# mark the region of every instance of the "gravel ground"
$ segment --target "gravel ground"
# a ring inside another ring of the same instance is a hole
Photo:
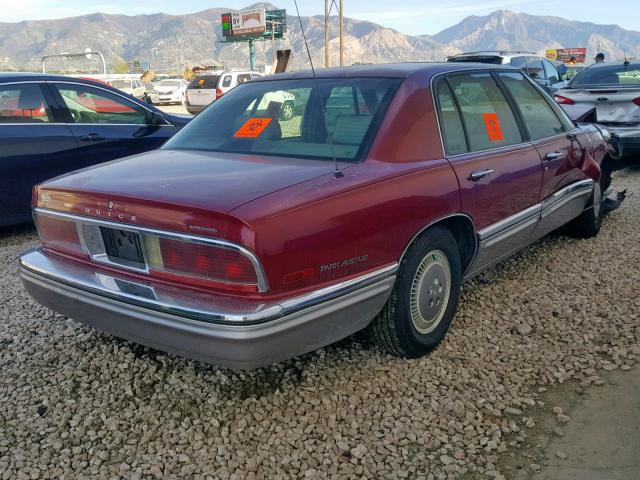
[[[601,383],[604,370],[627,370],[640,359],[640,272],[640,168],[617,173],[614,187],[628,190],[628,197],[620,209],[607,216],[599,238],[581,241],[554,234],[465,286],[459,313],[447,338],[438,350],[419,361],[398,360],[355,338],[270,368],[242,374],[171,356],[106,336],[38,306],[23,292],[16,273],[16,257],[37,240],[28,228],[0,235],[0,479],[70,478],[170,478],[219,479],[351,478],[468,479],[510,476],[500,459],[524,446],[535,429],[534,410],[553,408],[540,403],[546,389],[573,379],[586,387]],[[572,419],[556,410],[558,427]]]

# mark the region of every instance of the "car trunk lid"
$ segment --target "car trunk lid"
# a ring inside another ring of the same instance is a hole
[[[612,85],[605,86],[587,86],[567,89],[557,92],[557,95],[570,99],[576,104],[596,107],[597,122],[605,125],[610,124],[618,125],[623,124],[629,124],[631,125],[640,123],[640,87],[627,87]]]
[[[47,182],[37,188],[37,203],[39,207],[114,221],[212,236],[226,236],[231,210],[266,195],[332,172],[332,163],[318,160],[301,160],[286,158],[175,150],[158,150],[71,173]]]

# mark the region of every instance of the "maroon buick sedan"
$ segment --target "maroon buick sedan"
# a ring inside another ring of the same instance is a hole
[[[601,201],[610,181],[607,165],[607,132],[594,125],[575,125],[553,100],[520,71],[509,67],[452,63],[364,66],[317,71],[276,75],[238,86],[206,110],[160,149],[58,177],[35,188],[33,204],[41,246],[20,257],[21,276],[29,293],[43,305],[101,330],[166,351],[235,368],[251,369],[311,351],[366,328],[385,349],[408,358],[423,356],[443,339],[454,318],[462,282],[561,226],[582,238],[597,235],[601,221]]]

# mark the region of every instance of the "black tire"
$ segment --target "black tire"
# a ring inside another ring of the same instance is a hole
[[[594,189],[585,209],[580,216],[576,218],[567,224],[567,233],[571,236],[584,239],[596,237],[601,229],[602,219],[602,203],[604,199],[604,194],[611,184],[611,180],[612,170],[604,164],[599,182],[594,183]]]
[[[457,308],[462,280],[462,271],[460,255],[457,243],[450,231],[442,227],[434,227],[423,234],[411,245],[401,261],[395,286],[387,303],[379,315],[369,326],[369,334],[376,343],[392,354],[410,358],[417,358],[423,356],[432,350],[442,341],[452,322]],[[447,269],[449,285],[446,289]]]

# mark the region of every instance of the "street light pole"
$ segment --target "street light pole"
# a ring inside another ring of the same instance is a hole
[[[255,71],[255,48],[254,39],[250,37],[248,40],[249,45],[250,65],[250,69],[251,71]]]

